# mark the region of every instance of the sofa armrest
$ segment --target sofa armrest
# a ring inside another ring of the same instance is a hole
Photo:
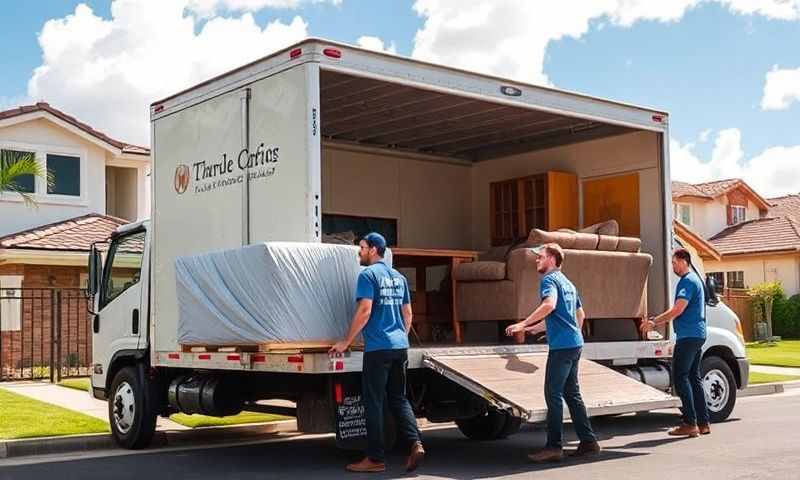
[[[536,256],[530,248],[520,248],[512,251],[509,256],[506,267],[508,279],[513,282],[516,295],[516,319],[522,319],[526,317],[540,304],[539,291],[540,275],[538,272],[536,264]]]

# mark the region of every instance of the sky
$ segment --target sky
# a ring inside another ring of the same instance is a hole
[[[8,0],[4,5],[11,14],[0,16],[0,38],[4,54],[0,56],[0,110],[43,100],[122,141],[149,145],[149,103],[307,37],[316,36],[410,57],[670,111],[670,150],[673,179],[696,182],[735,177],[743,178],[765,197],[800,192],[800,0],[323,0]]]

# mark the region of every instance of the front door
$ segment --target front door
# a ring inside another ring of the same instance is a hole
[[[141,297],[142,289],[141,272],[145,241],[145,230],[125,234],[114,239],[110,246],[103,271],[100,290],[97,315],[93,322],[93,340],[92,345],[94,362],[101,365],[102,369],[93,369],[92,386],[99,388],[106,388],[106,374],[115,353],[124,350],[137,350],[141,333],[145,327],[141,310]]]

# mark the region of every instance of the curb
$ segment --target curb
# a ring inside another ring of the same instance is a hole
[[[761,384],[750,386],[738,392],[738,397],[742,398],[754,396],[758,396],[776,394],[784,392],[784,384],[780,383],[764,383],[766,384]],[[788,388],[795,388],[793,385]]]
[[[194,443],[201,442],[205,445],[211,445],[236,441],[252,441],[253,437],[297,431],[296,420],[286,420],[260,424],[253,424],[241,426],[205,427],[188,430],[156,431],[151,445],[155,447],[188,445]],[[109,432],[104,434],[95,434],[38,438],[0,441],[0,459],[28,456],[57,454],[115,449],[119,449]]]

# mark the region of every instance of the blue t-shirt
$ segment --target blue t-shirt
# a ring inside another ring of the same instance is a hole
[[[387,266],[384,262],[380,261],[366,268],[359,274],[356,289],[356,300],[371,299],[373,303],[370,317],[367,324],[363,330],[363,334],[366,352],[382,350],[405,349],[409,348],[408,336],[405,330],[401,309],[402,305],[410,303],[409,289],[406,278],[397,271]]]
[[[690,338],[706,339],[705,297],[703,284],[695,272],[691,271],[680,279],[677,285],[675,299],[682,299],[687,301],[688,305],[682,314],[675,318],[674,323],[674,328],[677,339]]]
[[[548,343],[550,349],[555,350],[581,347],[583,343],[583,338],[580,330],[577,325],[576,312],[582,305],[579,297],[574,286],[560,270],[554,270],[545,275],[540,282],[540,296],[542,300],[549,297],[556,297],[556,308],[545,318]]]

